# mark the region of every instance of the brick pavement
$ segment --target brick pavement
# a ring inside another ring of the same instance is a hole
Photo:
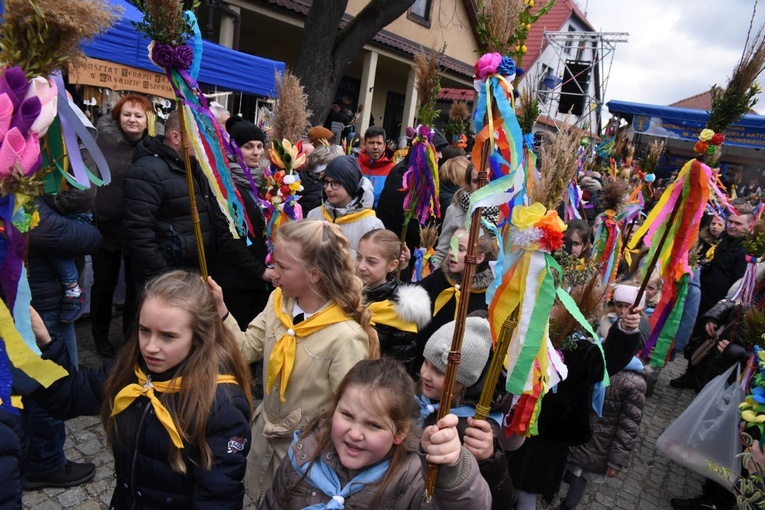
[[[690,390],[678,390],[668,386],[668,380],[684,372],[685,360],[681,359],[672,363],[662,371],[654,394],[646,403],[639,442],[632,455],[630,469],[602,485],[591,484],[580,508],[595,510],[649,510],[670,509],[669,499],[676,496],[691,497],[700,493],[702,477],[672,462],[655,448],[656,440],[670,422],[686,408],[694,396]],[[79,510],[106,509],[114,486],[113,459],[106,445],[103,428],[97,417],[80,417],[67,422],[67,441],[65,450],[68,458],[74,461],[87,461],[96,463],[96,475],[90,483],[70,489],[46,489],[24,493],[24,509],[47,510],[75,508]],[[95,351],[87,318],[77,323],[77,336],[80,347],[80,362],[83,367],[98,366],[101,362]],[[113,340],[119,341],[121,334],[121,318],[115,318],[111,329]],[[249,510],[256,508],[247,498],[244,509]],[[565,482],[561,490],[563,496],[567,487]]]

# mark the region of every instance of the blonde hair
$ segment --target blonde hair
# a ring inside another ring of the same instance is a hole
[[[158,398],[168,410],[183,440],[192,444],[197,456],[190,461],[209,471],[213,466],[213,455],[207,440],[207,427],[218,386],[218,374],[234,375],[252,411],[253,407],[250,370],[240,353],[232,333],[223,326],[211,293],[199,274],[181,270],[175,270],[161,275],[149,281],[144,288],[137,320],[129,341],[121,351],[104,387],[104,399],[101,411],[101,418],[107,433],[107,439],[110,446],[118,439],[118,433],[115,418],[111,416],[114,400],[118,392],[128,385],[135,382],[134,368],[141,358],[137,324],[140,319],[140,311],[145,302],[151,298],[160,300],[166,305],[183,309],[190,315],[193,338],[192,348],[186,359],[176,367],[171,383],[182,376],[181,390],[176,394],[158,393]],[[186,465],[179,449],[172,444],[168,453],[169,463],[174,471],[186,474]]]
[[[439,169],[439,178],[442,184],[450,184],[462,187],[466,185],[465,178],[467,169],[471,164],[469,160],[466,156],[457,156],[446,161]]]
[[[318,282],[311,285],[315,292],[335,302],[346,314],[357,322],[368,335],[369,359],[379,358],[379,343],[377,334],[370,323],[371,315],[362,298],[363,283],[355,274],[353,261],[350,255],[350,246],[340,227],[327,221],[306,219],[287,223],[277,230],[277,239],[295,243],[301,249],[301,257],[297,257],[304,263],[306,270],[316,270],[320,276]]]
[[[388,263],[399,260],[401,252],[401,241],[396,234],[389,230],[383,229],[374,229],[364,234],[360,239],[359,244],[363,241],[368,241],[377,246]]]

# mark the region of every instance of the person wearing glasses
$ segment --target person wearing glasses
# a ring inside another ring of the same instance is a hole
[[[342,156],[331,160],[326,166],[322,180],[323,197],[322,205],[313,209],[308,213],[307,218],[312,219],[321,219],[337,224],[348,239],[352,258],[355,260],[357,248],[361,237],[371,230],[384,228],[383,224],[376,216],[375,212],[372,208],[373,200],[373,193],[371,185],[362,175],[358,161],[353,156]]]

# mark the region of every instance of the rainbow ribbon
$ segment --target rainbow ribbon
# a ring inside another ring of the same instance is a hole
[[[414,140],[410,149],[410,156],[408,169],[403,176],[403,189],[408,191],[404,200],[403,209],[407,211],[406,218],[416,218],[421,225],[425,225],[432,217],[439,218],[441,215],[439,197],[439,181],[438,166],[436,160],[436,149],[432,142],[433,131],[423,125],[417,129],[418,134]]]
[[[701,220],[710,196],[712,171],[708,166],[694,159],[686,163],[679,173],[676,181],[668,187],[639,230],[635,233],[627,248],[634,250],[642,238],[650,248],[645,260],[651,260],[657,249],[658,240],[663,236],[665,230],[669,229],[667,240],[659,253],[659,271],[663,281],[662,296],[650,319],[651,333],[641,354],[644,359],[650,357],[650,364],[655,367],[663,367],[671,350],[680,321],[688,288],[691,272],[688,255],[697,239]],[[676,204],[679,208],[672,224],[668,224],[668,220]],[[644,273],[654,268],[643,268]]]
[[[621,255],[622,240],[619,225],[615,218],[615,212],[609,209],[600,215],[600,221],[595,235],[592,254],[592,258],[595,263],[601,266],[601,275],[604,288],[608,288],[615,280]]]

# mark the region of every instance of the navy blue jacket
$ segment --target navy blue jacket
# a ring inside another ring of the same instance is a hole
[[[116,417],[117,440],[112,444],[115,466],[116,485],[110,506],[114,510],[159,508],[168,509],[242,509],[244,493],[243,479],[246,466],[246,457],[251,445],[250,410],[242,389],[236,384],[218,384],[207,427],[207,440],[213,454],[213,471],[206,470],[196,464],[197,453],[191,444],[184,442],[183,456],[187,474],[176,473],[169,465],[168,452],[172,443],[169,435],[155,415],[153,407],[147,397],[138,397]],[[82,415],[94,415],[99,414],[103,400],[103,387],[113,365],[109,364],[101,368],[76,371],[55,383],[48,389],[40,388],[34,394],[35,399],[55,418],[67,419]],[[64,343],[55,339],[43,351],[43,356],[67,367],[68,359]],[[172,372],[163,374],[151,374],[154,381],[170,380]],[[167,402],[175,397],[171,394],[159,396]]]
[[[58,310],[64,290],[60,282],[59,276],[48,257],[53,256],[66,259],[77,258],[94,252],[99,249],[103,238],[95,226],[68,218],[59,214],[47,204],[43,198],[36,199],[40,220],[39,225],[29,232],[28,257],[29,281],[32,297],[32,306],[39,312],[44,312]]]

